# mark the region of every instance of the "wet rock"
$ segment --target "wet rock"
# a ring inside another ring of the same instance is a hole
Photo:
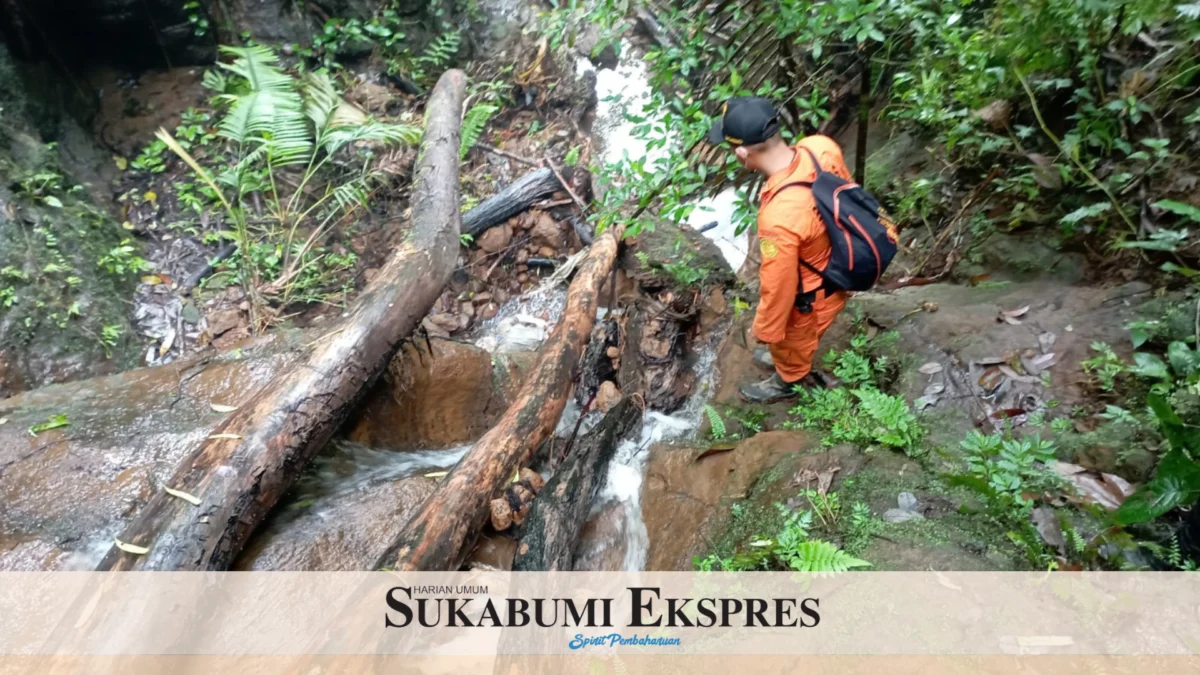
[[[483,434],[506,408],[526,371],[528,356],[512,353],[509,358],[495,359],[484,349],[450,340],[434,339],[429,345],[406,343],[389,366],[387,375],[369,393],[360,410],[348,421],[346,435],[351,440],[371,447],[401,449],[446,447],[474,440]]]
[[[524,284],[528,282],[529,278],[529,274],[523,272],[518,275],[516,281],[520,284]]]
[[[497,316],[499,312],[499,306],[495,303],[489,303],[482,307],[478,315],[481,320],[489,320]]]
[[[558,252],[556,248],[548,246],[542,246],[538,251],[539,256],[545,258],[555,258]]]
[[[722,288],[715,288],[705,296],[701,309],[700,320],[700,326],[702,330],[709,330],[719,322],[725,315],[728,309],[728,305]]]
[[[368,268],[363,270],[363,278],[366,283],[370,283],[375,277],[378,274],[379,270],[378,268]]]
[[[861,456],[849,448],[836,448],[827,452],[804,454],[820,447],[820,439],[804,432],[772,431],[758,434],[738,444],[735,450],[696,460],[702,449],[660,445],[652,446],[641,494],[642,511],[650,543],[646,570],[667,570],[690,569],[692,556],[704,553],[729,523],[731,503],[747,497],[749,489],[764,472],[778,475],[775,488],[763,490],[759,497],[769,505],[795,494],[788,478],[804,468],[820,472],[833,465],[841,467],[835,480],[845,479],[863,462]]]
[[[549,248],[555,251],[564,243],[563,233],[559,225],[552,217],[545,213],[540,213],[537,218],[530,232],[531,243],[540,248]]]
[[[422,323],[431,335],[447,337],[459,329],[459,320],[454,316],[447,314],[436,314],[428,316]]]
[[[110,546],[112,535],[119,532],[174,471],[177,463],[224,419],[209,407],[212,402],[236,406],[244,403],[253,392],[295,361],[314,334],[281,332],[249,343],[237,353],[216,354],[205,360],[189,359],[97,379],[45,387],[0,401],[0,417],[9,419],[0,428],[0,496],[0,568],[90,569]],[[60,413],[66,415],[71,426],[31,436],[26,429]]]
[[[621,397],[621,393],[613,382],[609,381],[604,381],[600,386],[595,396],[594,405],[596,409],[606,413],[620,401]]]
[[[385,86],[371,82],[363,82],[356,85],[346,96],[347,100],[357,105],[364,110],[371,113],[384,113],[392,99],[391,91]]]
[[[512,240],[513,233],[510,227],[505,224],[489,228],[475,241],[480,249],[488,253],[496,253],[509,246]]]
[[[518,251],[515,260],[518,265],[525,265],[530,257],[529,251],[523,248]]]
[[[905,522],[911,520],[923,520],[924,516],[919,513],[898,508],[893,508],[886,511],[883,515],[884,520],[890,523],[894,523]]]
[[[901,492],[898,496],[897,501],[899,508],[906,511],[915,512],[918,510],[918,505],[919,503],[917,498],[912,492]]]
[[[982,108],[975,110],[972,114],[976,116],[994,131],[1000,131],[1004,129],[1009,125],[1012,109],[1012,104],[1006,100],[999,99],[992,101]]]
[[[208,332],[214,337],[220,336],[243,325],[242,313],[236,309],[232,309],[214,312],[208,315]]]
[[[483,536],[469,557],[466,565],[468,569],[495,571],[511,571],[517,545],[515,540],[505,536]]]
[[[472,301],[465,301],[461,303],[460,311],[462,315],[472,319],[475,315],[475,307]]]
[[[472,302],[478,305],[481,304],[486,304],[492,302],[492,293],[485,291],[476,294],[471,298]]]
[[[610,501],[599,509],[598,513],[587,521],[581,531],[575,554],[574,567],[575,571],[623,571],[627,545],[626,531],[628,526],[626,506],[621,501]]]

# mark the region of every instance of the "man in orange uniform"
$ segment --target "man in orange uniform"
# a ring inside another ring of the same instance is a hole
[[[817,157],[823,170],[850,180],[840,147],[830,138],[818,135],[806,136],[795,146],[788,146],[781,136],[777,112],[767,99],[744,97],[730,100],[709,133],[709,142],[729,144],[744,168],[763,174],[767,180],[762,192],[757,227],[761,255],[760,278],[760,301],[753,326],[754,335],[769,348],[756,354],[755,361],[761,365],[773,365],[775,373],[766,380],[741,387],[741,396],[749,402],[768,403],[795,397],[795,386],[822,386],[813,375],[813,361],[820,339],[846,304],[846,293],[817,290],[822,282],[820,276],[799,264],[800,258],[819,270],[824,270],[830,258],[830,243],[810,189],[789,184],[815,180],[816,173],[810,156],[799,148],[807,148]],[[801,287],[805,293],[816,291],[809,313],[800,313],[795,304]]]

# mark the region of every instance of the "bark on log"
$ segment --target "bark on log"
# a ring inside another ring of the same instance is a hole
[[[551,168],[544,167],[533,171],[529,172],[494,196],[486,200],[468,212],[462,219],[462,233],[477,237],[486,230],[505,221],[509,218],[525,211],[534,203],[564,188]]]
[[[575,547],[590,508],[605,480],[604,468],[611,459],[621,441],[641,420],[641,410],[628,395],[614,407],[597,426],[577,443],[567,460],[540,492],[525,522],[513,566],[513,571],[548,571],[571,570]]]
[[[539,353],[538,360],[515,402],[496,425],[478,441],[427,501],[375,567],[412,571],[457,570],[488,518],[490,499],[553,431],[564,409],[573,387],[575,371],[591,333],[598,305],[597,294],[614,263],[624,227],[617,224],[596,239],[570,286],[562,319]]]
[[[579,385],[576,389],[576,402],[581,410],[586,408],[598,391],[602,382],[615,379],[616,373],[612,359],[608,354],[609,348],[619,348],[620,344],[619,326],[616,320],[608,319],[595,328],[581,363]]]
[[[413,196],[412,229],[368,288],[359,296],[344,322],[317,341],[308,359],[270,382],[228,417],[176,471],[168,486],[201,499],[199,507],[164,492],[155,495],[120,537],[122,541],[150,549],[142,556],[112,548],[98,567],[102,570],[227,570],[246,540],[316,452],[322,448],[368,388],[383,372],[404,337],[411,333],[439,297],[456,261],[459,243],[458,148],[466,75],[453,69],[442,76],[430,98]]]

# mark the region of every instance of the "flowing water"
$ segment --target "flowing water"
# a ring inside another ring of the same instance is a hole
[[[468,452],[469,444],[452,448],[405,451],[372,448],[348,441],[336,441],[314,461],[273,514],[262,537],[291,530],[291,536],[316,541],[322,532],[340,525],[334,521],[349,517],[346,507],[362,497],[363,493],[414,476],[451,468]],[[699,425],[713,385],[717,348],[723,330],[710,333],[707,344],[695,344],[695,392],[679,411],[671,415],[649,410],[640,428],[617,448],[595,507],[618,502],[624,506],[623,541],[623,569],[636,570],[644,568],[650,543],[641,510],[641,491],[651,447],[657,443],[690,437]],[[618,69],[597,71],[598,105],[595,133],[602,144],[606,161],[615,161],[626,155],[647,155],[646,145],[632,134],[633,124],[625,118],[626,112],[641,114],[650,92],[645,64],[628,44],[624,46]],[[492,353],[536,350],[561,319],[566,297],[564,284],[549,284],[503,304],[497,316],[481,324],[467,338],[476,345]],[[690,222],[695,226],[717,220],[719,225],[705,233],[716,242],[734,270],[740,267],[745,257],[744,246],[732,237],[733,191],[702,201]],[[580,420],[581,410],[572,397],[555,432],[559,438],[586,432],[601,420],[603,414],[593,411]],[[581,58],[580,73],[593,67]],[[607,312],[600,309],[598,319]]]

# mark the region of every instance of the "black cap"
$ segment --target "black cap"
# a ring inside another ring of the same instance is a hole
[[[715,145],[726,143],[734,146],[760,144],[780,132],[780,126],[777,111],[769,100],[757,97],[738,97],[729,100],[722,108],[722,116],[715,121],[708,135],[709,142]]]

